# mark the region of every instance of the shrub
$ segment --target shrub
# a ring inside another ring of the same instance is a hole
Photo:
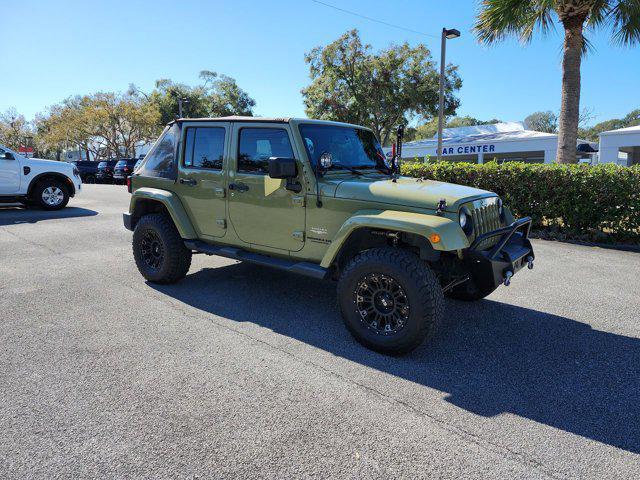
[[[475,164],[463,163],[439,162],[435,163],[417,163],[403,164],[402,173],[409,176],[420,177],[472,186],[495,192],[500,195],[516,216],[532,216],[534,228],[563,234],[576,238],[603,241],[640,242],[640,166],[622,167],[612,164],[604,164],[595,166],[583,165],[529,164],[517,162]]]

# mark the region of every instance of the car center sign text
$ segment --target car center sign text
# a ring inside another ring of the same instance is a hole
[[[467,154],[484,153],[488,153],[495,152],[495,144],[486,144],[484,145],[472,145],[453,147],[443,147],[442,151],[442,155],[454,155]]]

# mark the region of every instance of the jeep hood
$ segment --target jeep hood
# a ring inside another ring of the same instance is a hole
[[[406,177],[398,178],[396,183],[387,178],[380,180],[374,180],[364,177],[341,181],[335,188],[335,197],[339,198],[388,204],[429,209],[436,209],[441,198],[446,201],[446,211],[457,212],[461,204],[481,198],[494,197],[495,193],[467,186],[430,180],[422,180]]]

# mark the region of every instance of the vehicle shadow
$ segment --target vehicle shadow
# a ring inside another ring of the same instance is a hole
[[[90,209],[75,207],[67,207],[60,210],[54,211],[39,210],[34,208],[27,208],[16,205],[0,205],[0,226],[28,223],[35,223],[46,220],[82,217],[98,215],[98,212]]]
[[[246,264],[233,265],[198,271],[176,285],[162,286],[149,284],[156,290],[201,310],[239,322],[251,322],[358,363],[449,394],[446,400],[458,407],[482,416],[510,413],[581,436],[636,453],[640,452],[640,339],[594,330],[588,325],[568,318],[489,300],[473,303],[447,301],[447,318],[435,339],[405,357],[391,358],[369,351],[354,341],[343,326],[336,303],[335,284]]]

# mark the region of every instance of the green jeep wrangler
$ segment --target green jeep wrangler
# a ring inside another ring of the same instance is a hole
[[[347,328],[360,343],[385,354],[401,354],[413,350],[434,332],[444,306],[443,295],[470,302],[487,296],[525,265],[532,269],[534,256],[528,237],[531,219],[515,219],[496,194],[470,187],[398,176],[398,154],[389,162],[373,132],[364,127],[335,122],[287,118],[226,117],[207,119],[180,119],[170,123],[127,183],[132,194],[129,212],[124,214],[124,226],[133,232],[133,254],[139,271],[150,282],[173,283],[187,275],[193,252],[221,256],[277,268],[320,279],[337,279],[338,302]]]

